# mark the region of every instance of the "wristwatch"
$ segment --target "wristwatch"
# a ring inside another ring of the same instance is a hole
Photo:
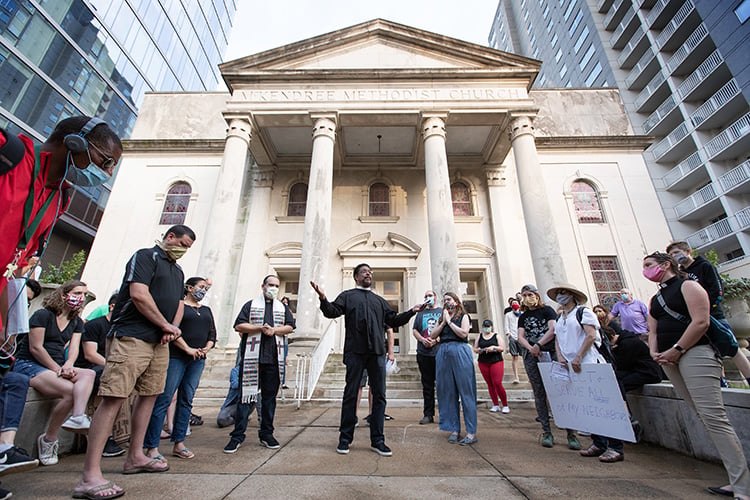
[[[682,354],[684,354],[685,350],[684,348],[677,343],[673,345],[673,348]]]

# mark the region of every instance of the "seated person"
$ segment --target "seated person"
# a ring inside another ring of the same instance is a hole
[[[600,329],[609,338],[615,360],[616,374],[618,381],[623,387],[626,392],[639,388],[646,384],[660,383],[662,379],[662,369],[651,357],[648,346],[635,333],[622,329],[620,334],[616,334],[612,328],[604,326]]]
[[[57,464],[58,434],[60,428],[76,432],[87,432],[91,422],[84,412],[93,386],[95,374],[92,370],[73,367],[78,355],[83,324],[79,314],[84,304],[87,289],[85,283],[73,280],[66,282],[45,299],[44,308],[35,312],[29,320],[30,332],[19,343],[14,371],[30,377],[30,386],[46,396],[60,399],[53,409],[47,431],[38,437],[39,459],[44,466]]]

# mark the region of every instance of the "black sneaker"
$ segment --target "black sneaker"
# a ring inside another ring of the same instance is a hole
[[[0,500],[4,500],[8,499],[12,497],[12,492],[11,492],[8,490],[7,490],[0,488]]]
[[[366,426],[370,426],[370,423],[371,415],[368,414],[364,419],[365,421]]]
[[[381,456],[385,456],[387,457],[392,456],[392,452],[390,448],[383,442],[371,446],[371,450],[377,453]]]
[[[107,440],[105,447],[102,454],[102,457],[116,457],[124,454],[125,450],[116,443],[111,435]]]
[[[280,448],[280,445],[278,441],[272,436],[266,436],[268,437],[263,437],[259,438],[260,444],[265,447],[271,449],[276,449]]]
[[[232,454],[236,452],[241,446],[240,442],[234,439],[231,439],[229,443],[223,448],[223,452],[228,454]]]
[[[348,454],[349,452],[349,444],[345,442],[339,442],[339,443],[336,449],[337,453],[342,454]]]
[[[393,420],[393,417],[387,414],[384,414],[384,420],[388,421],[389,420]]]
[[[430,416],[424,416],[419,422],[420,425],[431,424],[429,423],[434,423],[434,417]]]
[[[34,468],[39,465],[39,461],[31,457],[22,449],[17,448],[14,446],[0,454],[0,473],[10,470],[18,472]]]

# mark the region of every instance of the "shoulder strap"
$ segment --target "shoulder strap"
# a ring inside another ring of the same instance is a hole
[[[583,322],[582,324],[583,315],[585,307],[581,306],[579,306],[576,311],[576,317],[578,322],[582,329],[583,329]]]
[[[678,313],[667,306],[665,301],[660,291],[656,295],[657,300],[665,312],[672,317],[677,320],[685,323],[691,323],[690,319],[684,315]]]

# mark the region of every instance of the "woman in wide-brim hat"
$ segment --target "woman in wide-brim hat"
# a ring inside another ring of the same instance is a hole
[[[563,292],[567,292],[572,295],[578,305],[583,305],[588,302],[588,298],[586,294],[575,287],[573,284],[563,283],[551,288],[547,292],[547,296],[552,300],[557,302],[556,299],[557,294]]]

